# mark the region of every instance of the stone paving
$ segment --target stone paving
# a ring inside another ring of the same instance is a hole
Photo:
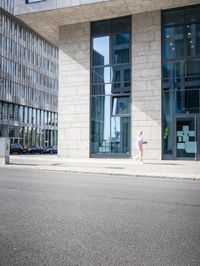
[[[130,159],[99,159],[95,158],[85,159],[78,159],[60,158],[56,155],[11,155],[10,158],[10,164],[1,166],[2,167],[13,168],[32,169],[36,169],[54,171],[59,171],[81,173],[97,174],[114,175],[120,175],[132,177],[145,177],[164,178],[186,180],[191,180],[200,181],[200,161],[173,161],[145,160],[142,165],[140,162]]]

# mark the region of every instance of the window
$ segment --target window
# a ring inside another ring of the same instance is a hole
[[[92,57],[91,78],[91,155],[94,156],[130,156],[130,129],[131,119],[130,104],[131,82],[131,58],[130,60],[131,42],[130,34],[131,26],[131,17],[122,18],[102,21],[92,23],[91,28],[91,38],[92,48],[91,53]]]
[[[177,125],[175,121],[192,114],[196,114],[198,116],[200,112],[200,7],[190,7],[183,9],[162,12],[162,69],[163,107],[163,151],[164,158],[171,159],[178,157],[178,151],[176,151],[177,141],[176,137],[177,133]]]

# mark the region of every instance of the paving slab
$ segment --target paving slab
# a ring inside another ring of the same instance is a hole
[[[166,178],[172,179],[191,180],[200,181],[200,161],[187,161],[145,160],[142,165],[140,162],[130,159],[104,159],[94,158],[82,159],[60,158],[56,155],[11,155],[10,158],[10,164],[2,166],[1,167],[13,168],[32,169],[36,169],[52,171],[59,171],[80,173],[101,174],[116,175],[120,175],[136,177],[143,177]]]

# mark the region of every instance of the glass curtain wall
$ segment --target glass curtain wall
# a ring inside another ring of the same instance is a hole
[[[131,147],[130,147],[131,99],[131,17],[125,17],[116,19],[94,22],[91,26],[91,99],[91,156],[130,156]]]
[[[13,0],[1,1],[0,7],[0,123],[1,127],[0,136],[5,137],[10,137],[10,143],[20,143],[27,147],[34,145],[45,146],[57,144],[57,138],[52,135],[57,136],[57,116],[58,94],[58,49],[30,29],[9,13],[9,7],[12,6]],[[50,119],[44,121],[45,114]],[[50,132],[45,140],[45,132]],[[8,11],[6,13],[4,9]]]
[[[197,152],[197,133],[200,110],[200,6],[195,7],[162,12],[162,71],[163,105],[163,158],[170,159],[195,157]]]

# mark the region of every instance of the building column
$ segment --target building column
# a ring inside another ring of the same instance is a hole
[[[59,123],[58,128],[59,156],[74,158],[80,157],[87,158],[89,157],[89,123],[90,101],[90,22],[85,23],[75,24],[60,27],[59,32],[60,43],[59,44],[59,96],[58,103]]]
[[[160,11],[156,11],[147,13],[137,14],[132,16],[132,145],[132,156],[136,155],[135,141],[138,130],[143,130],[144,138],[148,140],[148,144],[144,146],[144,158],[149,159],[161,159],[162,155],[162,146],[161,129],[162,125],[161,120],[161,91],[162,93],[161,84],[161,15]]]

